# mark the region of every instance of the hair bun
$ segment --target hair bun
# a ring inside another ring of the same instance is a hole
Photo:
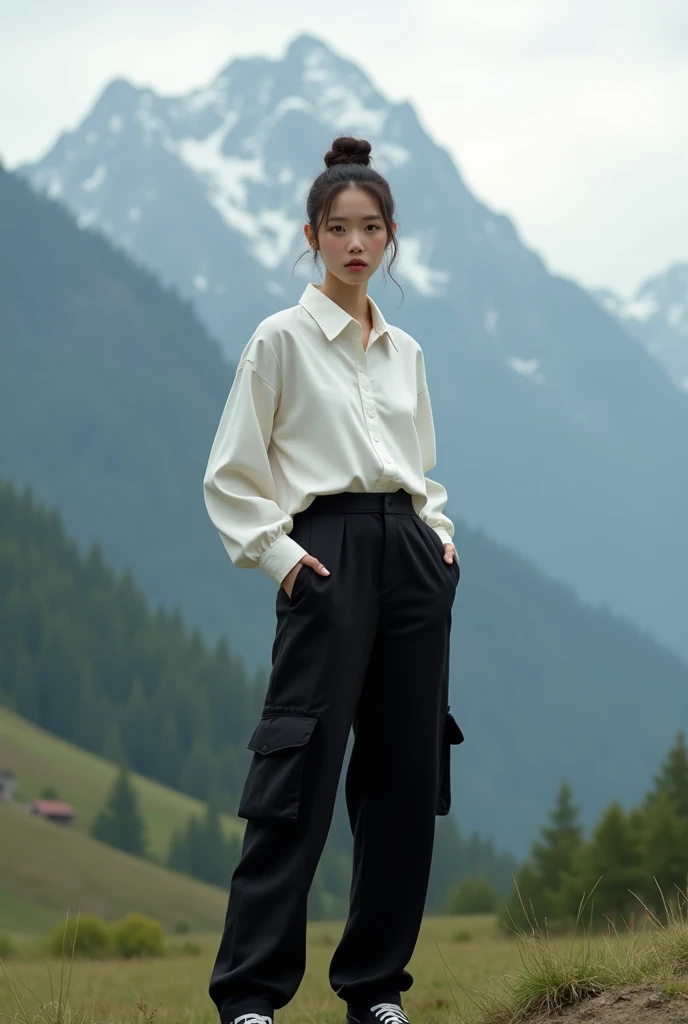
[[[324,161],[328,168],[336,164],[349,164],[353,163],[369,165],[372,146],[367,140],[348,136],[343,136],[335,139],[332,144],[332,148],[325,154]]]

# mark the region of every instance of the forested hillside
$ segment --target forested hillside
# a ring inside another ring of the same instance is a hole
[[[222,638],[211,650],[196,631],[188,630],[177,610],[150,610],[141,591],[127,570],[118,575],[105,561],[96,543],[83,558],[74,541],[66,536],[59,515],[38,505],[29,490],[19,497],[10,484],[0,483],[0,699],[30,720],[85,749],[114,756],[121,750],[136,771],[205,800],[214,784],[223,794],[225,809],[234,812],[245,761],[241,753],[260,713],[263,696],[261,685],[251,685],[240,659],[233,658]]]

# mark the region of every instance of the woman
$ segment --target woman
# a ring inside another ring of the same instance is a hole
[[[304,231],[310,247],[322,255],[326,271],[323,285],[308,284],[298,304],[263,319],[243,351],[211,451],[203,485],[207,509],[235,566],[261,569],[278,585],[272,668],[262,716],[248,746],[254,753],[237,813],[247,820],[241,859],[232,877],[224,931],[208,989],[224,1024],[266,1024],[295,994],[305,970],[307,897],[329,828],[348,737],[353,725],[354,743],[346,780],[346,798],[354,840],[354,866],[349,919],[329,969],[332,988],[346,1003],[349,1024],[397,1024],[405,1020],[400,997],[414,981],[405,968],[412,954],[422,919],[431,860],[436,815],[449,812],[449,747],[464,739],[447,706],[451,613],[460,571],[443,487],[423,474],[435,465],[435,436],[422,350],[412,336],[386,322],[366,288],[389,246],[397,256],[393,200],[388,182],[368,166],[371,144],[345,136],[335,140],[309,193]]]

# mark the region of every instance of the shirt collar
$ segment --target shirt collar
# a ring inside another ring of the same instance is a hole
[[[299,302],[313,317],[330,341],[340,334],[346,325],[354,318],[335,302],[323,293],[310,281],[304,291]],[[385,320],[381,311],[372,298],[368,296],[372,312],[373,327],[380,335],[387,334],[394,348],[398,351],[398,347],[393,337],[390,327]]]

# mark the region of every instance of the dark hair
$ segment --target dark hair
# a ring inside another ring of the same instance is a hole
[[[377,201],[387,232],[389,246],[393,252],[387,264],[390,271],[398,256],[398,243],[392,228],[395,205],[389,184],[378,172],[369,167],[371,144],[366,140],[348,136],[342,136],[334,139],[330,150],[325,154],[324,161],[327,167],[313,182],[306,201],[306,212],[313,234],[316,239],[319,229],[328,216],[334,198],[344,189],[353,186],[364,189]],[[318,250],[313,250],[313,263],[317,264]],[[390,276],[404,294],[403,290],[390,272]]]

